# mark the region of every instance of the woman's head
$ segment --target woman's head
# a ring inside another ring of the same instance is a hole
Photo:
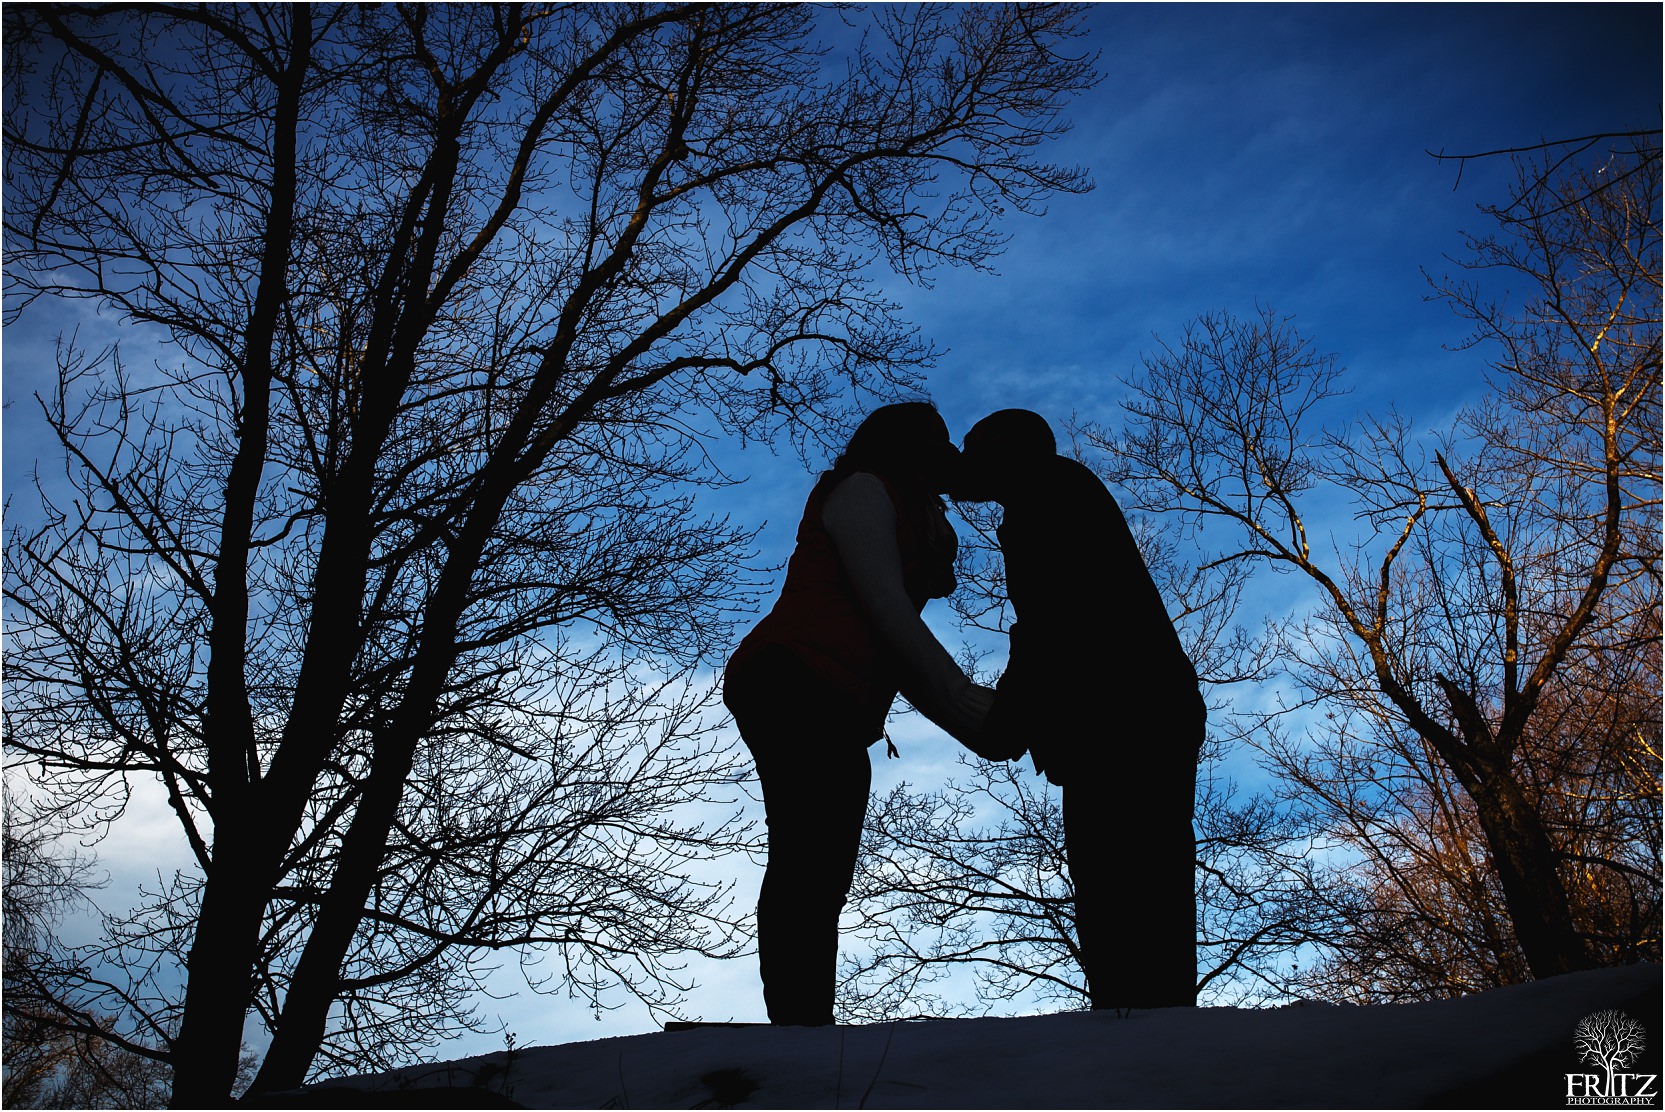
[[[945,492],[955,481],[959,455],[951,440],[946,424],[933,405],[926,402],[908,402],[887,405],[873,411],[863,420],[834,466],[833,472],[841,476],[861,471],[879,474],[894,482],[918,486],[935,493]]]

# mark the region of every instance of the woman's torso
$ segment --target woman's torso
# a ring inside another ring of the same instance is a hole
[[[726,680],[730,686],[765,649],[789,651],[850,704],[870,742],[882,734],[884,720],[900,682],[900,665],[863,614],[821,516],[832,491],[847,477],[828,473],[820,478],[806,502],[781,595],[765,618],[744,638],[729,661]],[[952,592],[955,542],[941,501],[931,494],[908,494],[880,476],[896,513],[897,542],[902,561],[903,585],[917,612],[931,598]]]

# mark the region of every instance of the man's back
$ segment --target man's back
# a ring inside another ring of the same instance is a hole
[[[1021,630],[1013,651],[1032,655],[1030,664],[1064,675],[1097,675],[1101,682],[1195,686],[1196,677],[1121,511],[1107,488],[1090,470],[1073,459],[1057,456],[1036,471],[1020,497],[1008,500],[998,533],[1005,565],[1008,595]]]

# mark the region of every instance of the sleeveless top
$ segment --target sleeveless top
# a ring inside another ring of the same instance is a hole
[[[903,667],[864,616],[821,517],[825,502],[844,477],[822,474],[806,502],[781,595],[769,612],[743,640],[727,662],[726,681],[742,673],[767,647],[787,650],[844,698],[867,743],[882,736],[885,718],[902,681]],[[946,597],[955,587],[953,568],[957,542],[941,500],[933,495],[902,496],[889,481],[878,475],[896,511],[898,548],[901,556],[904,588],[917,613],[930,598]]]

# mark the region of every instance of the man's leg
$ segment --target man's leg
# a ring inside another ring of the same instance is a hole
[[[1138,768],[1078,772],[1062,790],[1067,860],[1076,897],[1076,928],[1094,1007],[1140,1008],[1194,1005],[1196,976],[1195,842],[1191,822],[1195,785],[1195,762],[1182,759]]]

